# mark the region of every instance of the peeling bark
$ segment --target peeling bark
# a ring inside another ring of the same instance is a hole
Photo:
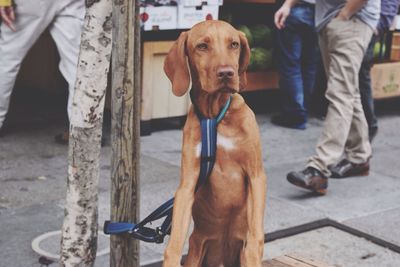
[[[98,191],[99,161],[101,145],[103,114],[107,77],[110,64],[112,27],[111,16],[111,0],[86,1],[87,9],[83,31],[73,103],[70,129],[67,190],[66,203],[62,233],[61,247],[60,266],[72,266],[76,267],[93,266],[95,261],[97,245],[98,211]]]

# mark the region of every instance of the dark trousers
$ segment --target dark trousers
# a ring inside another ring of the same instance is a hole
[[[379,37],[375,35],[373,35],[370,42],[364,57],[359,73],[359,86],[362,104],[364,112],[368,125],[370,137],[371,137],[371,133],[375,133],[378,127],[377,120],[374,109],[374,102],[372,94],[371,80],[370,73],[371,70],[374,51],[374,47]]]
[[[292,8],[291,12],[285,23],[285,28],[278,31],[278,45],[280,84],[280,88],[282,96],[282,111],[283,115],[296,120],[306,122],[307,118],[307,103],[314,87],[317,64],[319,58],[318,41],[314,22],[315,10],[313,5],[307,4],[301,4]]]

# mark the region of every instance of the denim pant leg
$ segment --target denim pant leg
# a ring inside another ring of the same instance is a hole
[[[304,101],[302,76],[301,67],[302,38],[298,28],[299,21],[291,14],[287,19],[285,28],[278,31],[277,39],[279,58],[279,63],[280,87],[282,102],[282,112],[285,116],[306,119],[306,113],[303,105]]]
[[[283,115],[296,120],[306,122],[307,118],[307,113],[305,105],[305,96],[311,91],[314,86],[316,66],[305,66],[317,60],[314,59],[304,60],[303,52],[306,52],[306,57],[310,56],[310,51],[314,49],[317,44],[317,40],[316,35],[312,37],[315,42],[312,48],[306,47],[310,45],[310,31],[314,32],[314,10],[313,6],[307,5],[298,5],[292,9],[290,16],[286,20],[284,29],[278,31],[279,75],[280,73],[280,88],[282,96],[282,102],[283,106],[282,111]],[[304,79],[310,79],[311,81],[304,82]]]
[[[374,47],[378,37],[375,35],[373,35],[370,42],[367,50],[363,59],[359,74],[359,84],[361,99],[362,104],[364,112],[368,125],[369,131],[374,130],[378,127],[377,120],[374,109],[374,100],[372,94],[371,81],[370,72],[372,65]]]
[[[314,25],[307,25],[304,29],[304,35],[302,57],[302,75],[303,81],[304,103],[305,110],[309,110],[311,102],[311,97],[313,94],[315,87],[317,68],[319,64],[320,58],[320,53],[318,43],[318,37]]]

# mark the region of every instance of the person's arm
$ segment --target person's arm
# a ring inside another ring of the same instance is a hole
[[[382,33],[390,28],[399,8],[400,2],[400,0],[394,0],[396,1],[390,0],[382,0],[381,3],[381,10],[380,19],[377,28],[378,32]]]
[[[348,20],[364,6],[368,1],[369,0],[348,0],[344,7],[341,10],[337,16],[337,18],[344,20]]]
[[[14,31],[16,30],[13,23],[15,19],[15,15],[13,6],[11,0],[0,0],[0,17],[5,24],[6,25],[12,30]]]
[[[291,8],[296,5],[299,1],[300,0],[286,0],[279,10],[275,13],[274,20],[275,24],[278,29],[283,29],[285,26],[285,21],[288,16],[289,16]]]

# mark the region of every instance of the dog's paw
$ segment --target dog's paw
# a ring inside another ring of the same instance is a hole
[[[261,247],[253,243],[247,243],[243,253],[241,263],[242,261],[242,267],[261,267],[262,265],[263,247]]]
[[[163,267],[181,267],[180,260],[182,259],[179,257],[173,257],[164,255]]]

